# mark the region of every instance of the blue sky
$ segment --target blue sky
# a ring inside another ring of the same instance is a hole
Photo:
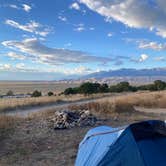
[[[114,70],[122,68],[137,68],[135,69],[166,67],[166,57],[165,53],[166,49],[166,0],[106,0],[41,0],[0,0],[0,76],[0,80],[51,80],[69,78],[76,75],[79,76],[86,74],[103,70]]]

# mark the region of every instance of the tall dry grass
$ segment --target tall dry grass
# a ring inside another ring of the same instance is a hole
[[[78,105],[73,105],[69,106],[69,109],[74,110],[90,110],[92,114],[93,113],[99,115],[105,115],[103,116],[107,115],[106,116],[110,114],[115,115],[115,114],[126,113],[131,113],[135,110],[133,106],[129,103],[127,103],[123,101],[121,101],[117,99],[118,100],[108,101],[92,102],[84,104]]]
[[[74,110],[82,109],[81,110],[85,109],[89,110],[93,113],[102,115],[102,114],[106,115],[115,114],[125,113],[126,114],[130,114],[134,112],[135,114],[135,106],[143,107],[148,108],[166,108],[166,91],[161,91],[163,92],[140,92],[127,94],[122,96],[110,97],[104,99],[96,102],[91,102],[86,104],[76,105],[72,105],[68,108]]]
[[[120,97],[119,99],[120,101],[124,101],[134,106],[138,106],[148,108],[166,108],[166,91],[160,91],[158,92],[147,92],[137,93],[130,95],[129,95],[125,97]]]
[[[12,109],[16,109],[21,107],[34,106],[39,106],[39,105],[51,103],[56,102],[61,100],[61,98],[59,97],[40,97],[36,98],[10,98],[0,99],[0,111],[8,110]]]
[[[95,94],[86,96],[77,94],[78,95],[74,95],[64,96],[65,95],[57,96],[47,96],[39,97],[19,98],[5,98],[0,99],[0,111],[12,110],[13,109],[23,108],[35,106],[39,106],[43,105],[52,104],[60,102],[69,102],[81,100],[87,99],[100,98],[105,96],[109,96],[111,94]]]
[[[13,116],[0,115],[0,140],[1,140],[6,137],[13,132],[16,126],[21,120],[19,117]]]
[[[15,126],[16,122],[18,122],[19,119],[21,119],[15,116],[11,116],[1,115],[0,118],[0,129],[9,128]]]

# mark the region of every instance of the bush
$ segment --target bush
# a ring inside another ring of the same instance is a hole
[[[54,94],[54,93],[50,91],[49,93],[48,91],[48,96],[53,96]]]
[[[87,83],[83,83],[79,88],[79,92],[84,94],[88,94],[99,93],[100,91],[100,84],[99,83],[95,83],[85,82]]]
[[[166,87],[166,83],[160,80],[156,80],[155,82],[154,80],[154,85],[156,89],[157,90],[164,90]]]
[[[73,88],[67,88],[64,92],[65,95],[74,94],[79,93],[76,91],[76,87],[75,89]]]
[[[6,94],[8,96],[13,96],[14,95],[13,91],[9,90]]]
[[[35,90],[32,94],[31,97],[38,97],[42,96],[42,93],[39,91]]]
[[[133,91],[137,91],[137,88],[133,86],[132,86],[127,82],[121,82],[116,85],[110,86],[110,92],[118,92],[118,93],[122,92]]]
[[[105,93],[109,92],[109,88],[107,84],[104,84],[100,85],[100,91],[101,93]]]
[[[166,83],[160,80],[155,80],[153,84],[150,84],[138,86],[132,86],[127,82],[121,82],[115,85],[113,85],[109,87],[108,86],[107,84],[103,84],[87,82],[82,84],[78,87],[72,88],[68,88],[62,93],[66,95],[73,94],[79,94],[77,93],[86,94],[102,93],[113,92],[117,93],[124,92],[135,92],[139,90],[147,90],[151,91],[164,90],[166,89]]]

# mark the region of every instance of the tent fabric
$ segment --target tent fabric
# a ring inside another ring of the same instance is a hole
[[[78,153],[75,165],[78,166],[122,166],[120,165],[127,166],[157,166],[155,165],[166,166],[166,127],[165,122],[159,121],[147,121],[133,124],[119,128],[112,128],[108,126],[102,126],[89,130],[80,144]]]
[[[115,142],[123,131],[125,129],[113,128],[106,126],[101,126],[93,129],[89,130],[82,142],[80,143],[79,148],[78,156],[76,161],[76,165],[78,166],[89,165],[97,165],[97,164],[107,152],[109,150],[109,146]],[[91,136],[96,134],[100,134],[99,135],[93,136]],[[103,133],[109,133],[107,134],[101,134]],[[112,132],[115,131],[117,132]],[[110,133],[111,132],[113,133]]]

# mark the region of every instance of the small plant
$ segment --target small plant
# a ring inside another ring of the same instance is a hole
[[[48,91],[48,96],[53,96],[54,94],[54,93],[50,91],[49,93]]]
[[[13,96],[14,95],[13,91],[9,90],[6,94],[8,96]]]
[[[38,97],[42,96],[42,93],[39,91],[35,90],[32,94],[31,97]]]

